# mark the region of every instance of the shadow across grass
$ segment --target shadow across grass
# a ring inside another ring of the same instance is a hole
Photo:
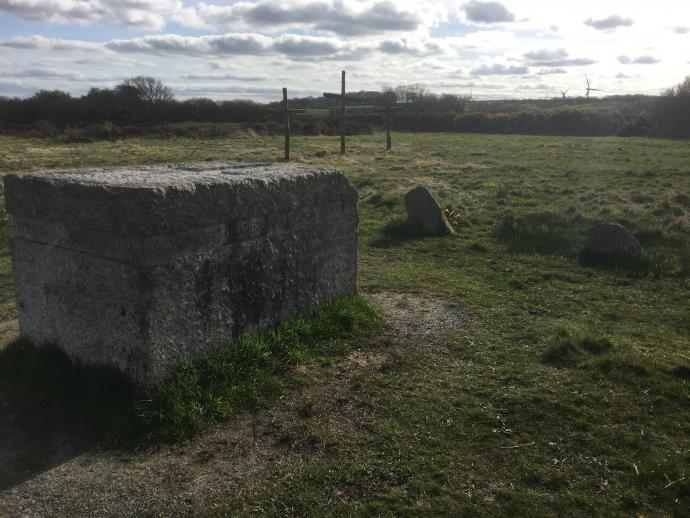
[[[401,218],[392,220],[386,223],[381,230],[379,236],[369,241],[369,246],[376,248],[392,248],[401,245],[406,242],[412,242],[424,239],[430,238],[419,226],[408,223],[406,219]],[[453,237],[452,233],[443,235],[431,237],[433,239],[448,239]]]
[[[632,277],[642,277],[650,275],[658,278],[663,276],[684,278],[690,276],[690,245],[682,246],[675,248],[651,248],[643,250],[642,255],[638,258],[631,258],[613,257],[595,253],[585,248],[578,255],[579,263],[583,266],[594,267],[620,273]]]
[[[0,351],[0,436],[4,438],[0,445],[0,489],[14,485],[95,446],[128,448],[189,439],[213,422],[227,419],[244,411],[256,408],[280,391],[287,366],[316,360],[321,357],[344,353],[374,333],[381,325],[380,313],[363,297],[355,295],[331,301],[307,316],[288,319],[274,328],[222,345],[212,353],[182,365],[170,379],[144,394],[129,383],[118,370],[108,367],[86,366],[72,360],[58,348],[50,346],[36,347],[21,339]]]
[[[141,425],[134,408],[134,402],[140,398],[140,393],[113,368],[85,366],[72,360],[60,350],[51,346],[37,347],[20,339],[0,350],[0,438],[0,490],[16,484],[91,448],[96,444],[117,446],[141,436]]]
[[[116,368],[101,366],[87,366],[71,360],[64,352],[53,346],[38,347],[20,338],[0,351],[0,389],[14,400],[21,400],[25,410],[50,421],[54,425],[70,421],[86,433],[106,434],[116,437],[131,433],[131,404],[141,395]]]

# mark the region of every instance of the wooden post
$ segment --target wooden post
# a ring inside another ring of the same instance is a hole
[[[391,129],[392,124],[391,120],[392,116],[391,109],[391,93],[387,91],[386,96],[386,134],[387,150],[391,150],[392,146]]]
[[[358,99],[358,96],[354,95],[346,95],[346,72],[342,70],[341,83],[341,89],[340,93],[334,93],[324,92],[322,96],[332,99],[337,99],[340,101],[341,115],[340,129],[341,145],[341,154],[345,154],[346,150],[346,131],[347,127],[346,116],[346,101]]]
[[[346,150],[346,73],[343,69],[341,79],[341,154],[345,154]]]
[[[283,88],[283,97],[284,119],[285,140],[284,145],[284,160],[289,162],[290,156],[290,123],[289,112],[288,99],[287,88]]]

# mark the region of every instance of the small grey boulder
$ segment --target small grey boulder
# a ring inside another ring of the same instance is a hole
[[[619,224],[603,223],[597,223],[590,229],[585,249],[585,253],[590,259],[595,260],[599,259],[604,260],[608,259],[639,260],[642,255],[642,249],[639,242],[626,228]]]
[[[447,219],[436,200],[426,187],[418,186],[407,193],[404,198],[405,205],[407,213],[407,225],[418,230],[423,234],[429,236],[439,236],[453,233],[453,230]]]

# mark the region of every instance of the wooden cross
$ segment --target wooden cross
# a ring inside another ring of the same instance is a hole
[[[341,93],[331,93],[323,92],[323,97],[330,98],[339,99],[341,106],[341,123],[340,127],[341,131],[341,154],[345,154],[346,150],[345,142],[346,128],[346,100],[361,100],[361,97],[351,94],[346,94],[346,71],[341,71]]]
[[[385,91],[384,94],[385,101],[384,110],[386,133],[386,149],[391,151],[392,145],[392,121],[393,113],[396,112],[402,111],[407,108],[405,105],[396,103],[394,91]]]

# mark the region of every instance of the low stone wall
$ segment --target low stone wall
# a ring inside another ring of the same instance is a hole
[[[36,344],[54,344],[85,363],[115,365],[137,384],[148,387],[168,377],[182,361],[192,359],[243,333],[276,324],[280,319],[307,311],[331,298],[356,292],[357,192],[340,172],[330,169],[290,165],[267,166],[208,163],[196,165],[135,167],[9,174],[5,176],[6,207],[13,217],[15,232],[12,249],[21,334]]]

